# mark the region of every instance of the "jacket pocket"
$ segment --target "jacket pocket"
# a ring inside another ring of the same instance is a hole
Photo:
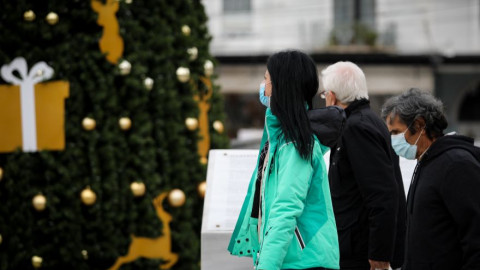
[[[283,261],[284,265],[286,263],[297,263],[301,261],[304,248],[305,248],[305,243],[303,239],[302,235],[298,227],[295,227],[293,237],[291,242],[287,250],[287,252]]]
[[[294,234],[295,232],[295,236],[300,246],[300,247],[302,251],[305,247],[305,243],[298,227],[297,225],[295,228]]]

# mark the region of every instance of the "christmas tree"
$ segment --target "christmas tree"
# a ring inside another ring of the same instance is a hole
[[[0,66],[5,66],[0,77],[0,100],[5,120],[0,131],[5,137],[2,148],[11,150],[0,152],[0,269],[117,269],[199,269],[199,239],[203,201],[202,189],[206,176],[207,152],[209,148],[226,148],[229,142],[223,132],[222,99],[216,85],[212,84],[213,60],[208,50],[210,39],[206,25],[206,15],[199,0],[168,1],[164,0],[139,1],[55,0],[0,1]],[[30,136],[21,120],[15,122],[21,135],[15,136],[8,121],[27,117],[23,95],[28,87],[27,78],[19,72],[23,58],[32,74],[29,78],[44,78],[34,85],[35,93],[36,140],[34,150],[28,150],[25,136]],[[54,100],[64,100],[60,106],[64,113],[64,122],[44,118],[55,105],[47,92],[62,96]],[[51,126],[63,127],[61,136],[49,137]],[[15,77],[24,82],[17,86],[3,74]],[[35,71],[33,65],[43,61]],[[50,67],[53,74],[47,74]]]

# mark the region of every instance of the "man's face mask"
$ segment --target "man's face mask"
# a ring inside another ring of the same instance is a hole
[[[415,142],[414,145],[409,144],[406,140],[405,135],[406,131],[408,130],[410,126],[408,126],[406,130],[403,132],[395,135],[391,135],[392,146],[395,151],[398,155],[410,160],[414,160],[416,156],[417,150],[417,143],[421,136],[424,130],[424,128],[423,128]]]

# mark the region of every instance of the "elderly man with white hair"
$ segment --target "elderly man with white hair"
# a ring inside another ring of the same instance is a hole
[[[321,92],[321,97],[326,99],[326,106],[339,106],[345,109],[347,119],[342,136],[335,147],[331,149],[329,177],[332,199],[339,239],[340,251],[340,265],[342,270],[350,269],[361,270],[399,268],[403,264],[404,254],[404,243],[406,226],[405,217],[405,206],[406,202],[398,157],[392,149],[390,135],[386,125],[379,116],[372,112],[369,105],[367,85],[364,73],[358,66],[350,62],[338,62],[322,70],[322,80],[325,91]]]

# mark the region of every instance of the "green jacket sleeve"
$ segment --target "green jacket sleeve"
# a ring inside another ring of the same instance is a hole
[[[311,161],[302,159],[292,143],[288,143],[279,149],[276,156],[277,162],[276,166],[278,171],[277,176],[276,190],[269,214],[268,221],[265,228],[265,233],[259,257],[259,261],[257,269],[273,270],[281,268],[285,256],[293,238],[295,228],[297,224],[297,218],[302,214],[310,183],[312,174],[312,168]]]

